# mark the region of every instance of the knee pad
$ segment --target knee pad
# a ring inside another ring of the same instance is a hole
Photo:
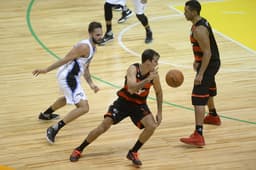
[[[143,26],[147,26],[148,25],[148,21],[147,17],[143,14],[136,14],[136,16]]]

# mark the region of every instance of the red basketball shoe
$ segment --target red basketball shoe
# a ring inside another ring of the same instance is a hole
[[[221,120],[219,116],[217,115],[218,116],[213,116],[209,114],[204,118],[204,123],[206,124],[219,125],[217,126],[221,125]]]
[[[199,147],[201,147],[205,145],[204,137],[201,135],[196,131],[194,133],[189,136],[191,137],[185,138],[181,138],[180,141],[187,144],[193,145]]]

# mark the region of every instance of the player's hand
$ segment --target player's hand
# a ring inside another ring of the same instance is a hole
[[[155,69],[153,70],[155,71],[151,71],[148,77],[148,78],[150,81],[154,79],[154,78],[158,76],[158,68],[157,68]]]
[[[90,85],[91,89],[95,92],[93,93],[96,93],[100,90],[99,87],[94,84],[92,84]]]
[[[35,76],[38,76],[39,74],[43,74],[47,73],[46,69],[36,69],[31,73]]]
[[[203,77],[203,75],[199,74],[197,74],[195,78],[194,83],[196,85],[200,85],[202,81]]]

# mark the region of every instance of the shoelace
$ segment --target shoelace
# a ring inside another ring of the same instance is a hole
[[[79,151],[75,150],[74,150],[72,154],[73,157],[80,157],[81,153]]]

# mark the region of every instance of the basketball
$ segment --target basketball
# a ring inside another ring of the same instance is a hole
[[[174,69],[169,70],[166,74],[166,78],[165,76],[166,82],[170,87],[174,87],[175,88],[181,86],[184,80],[184,78],[183,74],[180,70]]]

